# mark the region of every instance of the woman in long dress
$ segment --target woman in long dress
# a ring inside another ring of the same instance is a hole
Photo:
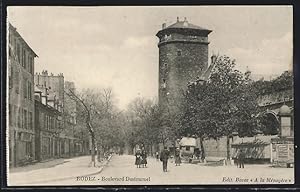
[[[142,160],[141,165],[142,163],[143,167],[147,167],[147,154],[145,150],[143,148],[142,152],[141,157],[142,155]]]
[[[135,165],[138,167],[136,168],[140,168],[141,163],[142,159],[142,155],[139,149],[136,151],[135,157],[136,155]]]

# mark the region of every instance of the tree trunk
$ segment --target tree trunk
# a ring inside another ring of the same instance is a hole
[[[150,148],[150,153],[152,157],[153,155],[153,149],[152,151],[153,145],[151,141]]]
[[[95,157],[95,146],[96,148],[95,143],[95,136],[93,132],[91,132],[91,140],[92,144],[91,149],[91,161],[94,167],[96,166]]]
[[[229,136],[225,137],[227,138],[227,160],[230,160],[230,140]]]
[[[101,148],[100,144],[97,144],[97,161],[100,162],[101,160]]]
[[[203,137],[200,137],[200,141],[201,153],[201,160],[204,161],[205,157],[206,157],[204,147],[203,141]]]

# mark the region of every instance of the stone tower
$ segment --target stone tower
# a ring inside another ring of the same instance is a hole
[[[162,25],[162,29],[155,35],[159,38],[158,48],[159,46],[159,104],[165,104],[171,102],[175,102],[182,94],[182,93],[187,87],[188,81],[194,81],[201,76],[208,69],[208,34],[212,32],[212,31],[189,23],[186,18],[181,22],[177,16],[177,22],[167,27],[165,23]]]

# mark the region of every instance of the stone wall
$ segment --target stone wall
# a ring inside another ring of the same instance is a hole
[[[172,43],[161,45],[159,51],[159,98],[163,99],[165,93],[169,92],[169,97],[177,99],[181,94],[181,89],[186,90],[188,81],[194,81],[197,76],[201,76],[202,72],[207,68],[208,64],[208,45],[203,43],[188,43],[179,42],[175,43]]]

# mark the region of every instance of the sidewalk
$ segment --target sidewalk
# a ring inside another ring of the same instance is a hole
[[[96,174],[102,171],[103,167],[109,162],[110,158],[100,163],[96,163],[96,167],[92,167],[90,163],[91,163],[90,156],[82,156],[84,157],[79,157],[68,159],[64,159],[64,162],[57,161],[53,162],[49,162],[41,163],[40,168],[32,170],[33,169],[28,168],[28,170],[24,169],[23,171],[13,172],[8,173],[8,185],[31,185],[34,183],[38,183],[42,184],[50,181],[56,181],[75,178],[79,176],[84,176]],[[59,164],[55,165],[55,162]]]
[[[17,167],[9,168],[9,172],[12,173],[20,172],[29,171],[40,169],[48,168],[53,167],[57,165],[62,164],[70,161],[67,160],[69,159],[62,158],[58,158],[60,159],[52,159],[47,161],[39,162],[38,162],[34,164],[20,167]]]

